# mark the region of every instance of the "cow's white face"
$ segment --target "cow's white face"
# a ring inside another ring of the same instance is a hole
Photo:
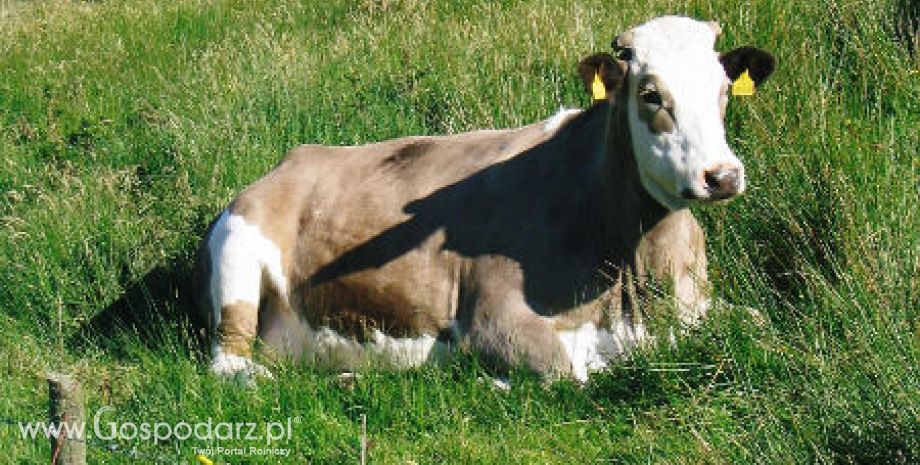
[[[718,200],[730,198],[743,192],[745,185],[744,167],[726,143],[723,121],[730,81],[713,47],[719,31],[716,24],[697,21],[688,18],[668,16],[655,19],[635,28],[627,34],[629,56],[626,82],[628,86],[625,92],[632,143],[643,185],[650,194],[663,205],[671,209],[683,208],[690,199]]]
[[[670,209],[684,208],[691,199],[712,200],[730,199],[745,189],[744,166],[727,145],[723,121],[730,84],[746,71],[757,86],[775,70],[775,60],[771,54],[750,46],[741,47],[720,55],[713,48],[720,29],[717,23],[697,21],[686,17],[666,16],[654,19],[617,37],[612,45],[618,57],[605,53],[595,53],[581,60],[578,69],[586,89],[597,98],[615,100],[618,108],[625,106],[632,145],[643,187],[660,203]],[[594,87],[601,82],[606,92],[597,91]]]

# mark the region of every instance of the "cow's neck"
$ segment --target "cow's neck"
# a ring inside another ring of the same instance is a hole
[[[591,229],[590,238],[605,264],[617,267],[632,267],[635,263],[636,253],[642,236],[671,213],[650,196],[642,185],[632,148],[625,105],[601,101],[587,110],[570,127],[572,132],[568,138],[570,152],[591,153],[597,168],[589,184],[588,194],[583,199],[580,214],[591,222],[587,223],[576,222]]]

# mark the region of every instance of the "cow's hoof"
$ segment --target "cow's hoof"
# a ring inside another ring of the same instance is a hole
[[[256,378],[274,379],[272,373],[265,367],[245,357],[229,354],[219,353],[212,361],[210,369],[216,375],[228,379],[234,379],[243,384],[249,386],[253,386]]]

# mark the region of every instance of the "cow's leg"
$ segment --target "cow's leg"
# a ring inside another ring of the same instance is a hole
[[[252,361],[252,347],[256,335],[258,320],[258,307],[248,302],[239,301],[232,304],[226,305],[221,308],[220,322],[214,334],[213,354],[211,369],[216,374],[227,376],[240,374],[247,378],[253,375],[271,377],[271,373],[264,367]]]
[[[522,364],[549,379],[572,375],[571,363],[560,340],[557,335],[550,320],[535,313],[525,301],[519,290],[497,289],[480,293],[472,313],[466,337],[471,348],[497,360],[508,366]]]
[[[252,347],[257,334],[259,306],[265,286],[263,282],[266,271],[266,253],[257,253],[265,249],[264,243],[266,239],[239,217],[225,212],[212,230],[208,245],[211,262],[210,291],[212,311],[210,328],[212,341],[212,357],[211,370],[216,374],[226,376],[241,375],[247,379],[253,376],[272,376],[267,369],[252,361]]]

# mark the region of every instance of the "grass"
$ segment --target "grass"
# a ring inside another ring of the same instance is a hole
[[[0,419],[36,421],[47,416],[45,371],[71,371],[83,382],[90,414],[111,405],[118,421],[271,421],[295,418],[292,437],[277,444],[293,452],[283,463],[356,463],[361,414],[367,415],[371,463],[915,463],[920,460],[920,240],[920,81],[916,5],[908,0],[736,1],[512,1],[491,2],[349,1],[316,2],[179,0],[130,2],[1,2],[0,17]],[[485,372],[474,360],[462,357],[446,367],[397,372],[369,372],[349,387],[315,367],[276,366],[277,380],[247,390],[213,379],[183,320],[191,258],[208,221],[238,192],[273,166],[286,149],[300,143],[353,144],[402,136],[520,125],[547,117],[559,107],[588,104],[574,71],[578,58],[606,47],[614,33],[666,12],[718,19],[723,24],[722,50],[751,42],[777,55],[779,71],[755,97],[731,102],[726,124],[731,144],[745,161],[752,187],[745,196],[728,205],[696,208],[708,234],[710,272],[719,298],[759,309],[763,322],[730,310],[712,313],[703,327],[673,347],[650,348],[598,375],[584,389],[564,381],[545,386],[525,373],[515,374],[512,392],[498,392],[478,380]],[[17,427],[0,423],[5,464],[47,461],[47,442],[21,439]],[[149,463],[155,455],[186,464],[203,441],[157,443],[121,441],[122,449],[136,446]],[[104,450],[90,447],[90,463],[137,463],[129,455]],[[279,463],[278,457],[224,457],[219,463]]]

